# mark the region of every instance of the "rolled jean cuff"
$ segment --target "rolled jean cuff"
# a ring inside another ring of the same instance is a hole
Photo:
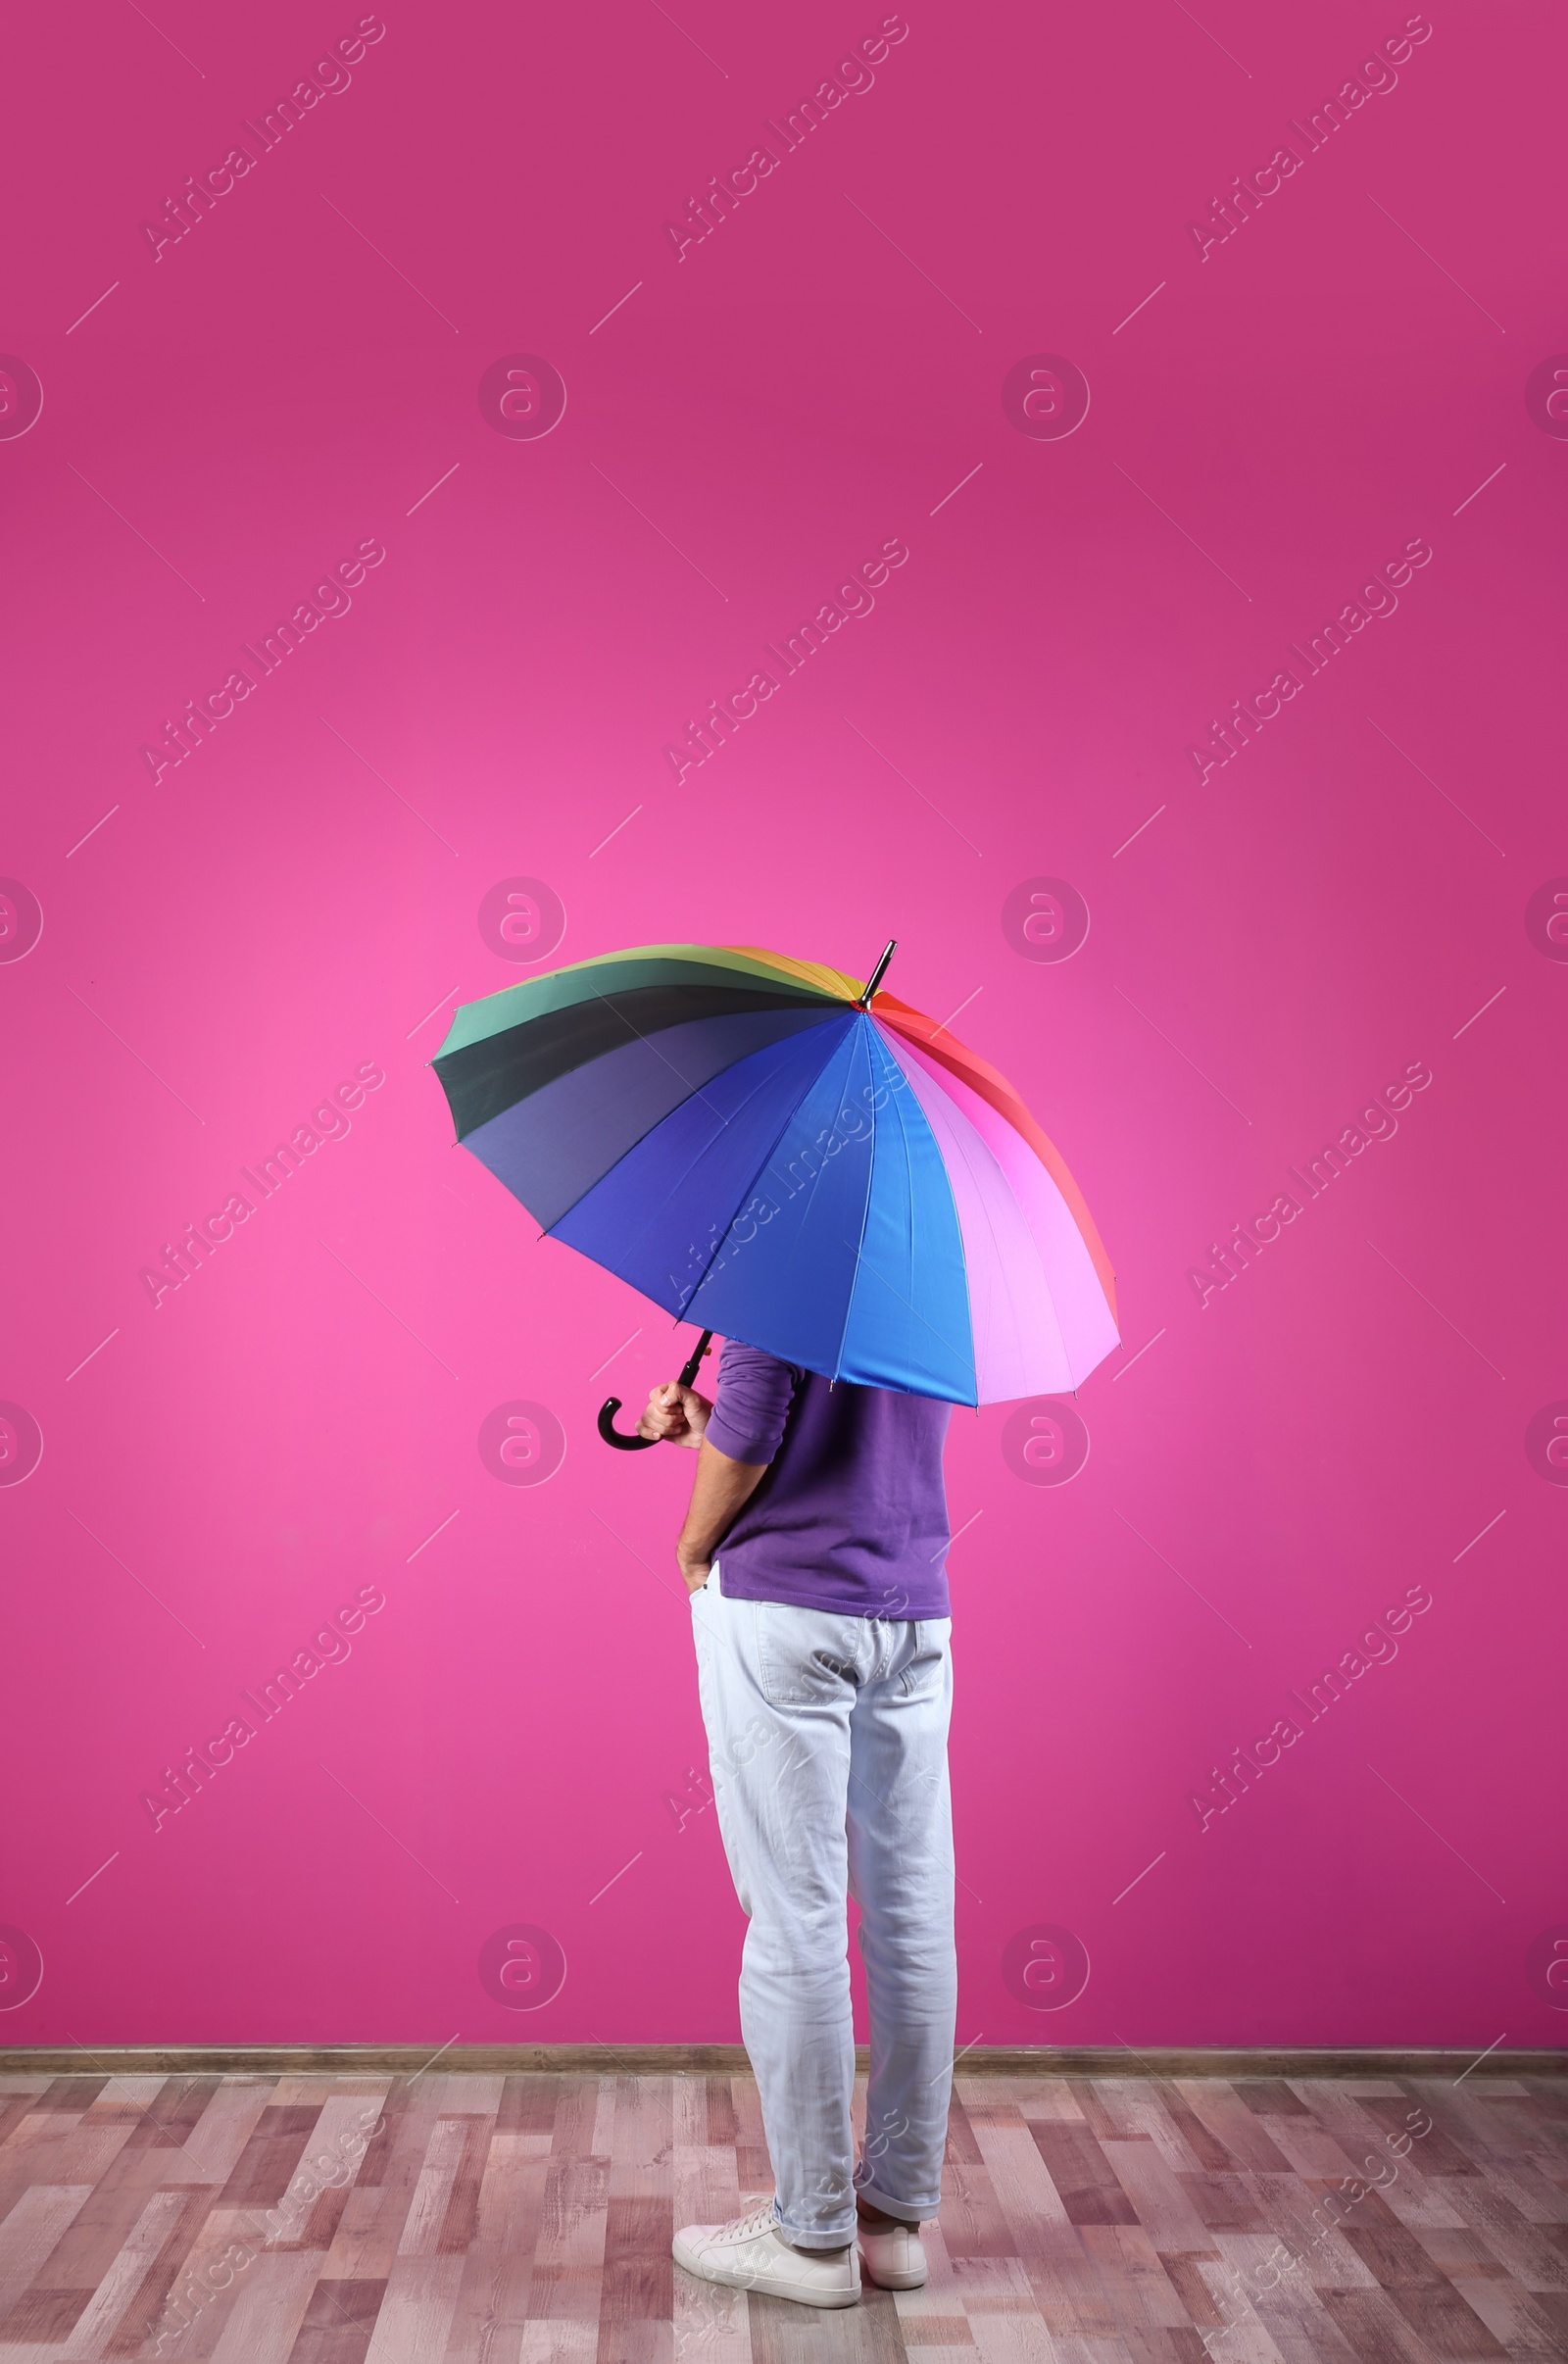
[[[798,2232],[790,2227],[781,2215],[775,2196],[774,2207],[774,2223],[780,2237],[792,2245],[805,2249],[828,2251],[852,2245],[856,2240],[858,2220],[853,2211],[843,2232],[826,2232],[820,2225]]]
[[[935,2218],[939,2211],[939,2200],[934,2199],[930,2204],[918,2207],[905,2199],[883,2192],[870,2183],[858,2184],[858,2196],[883,2213],[913,2225]]]

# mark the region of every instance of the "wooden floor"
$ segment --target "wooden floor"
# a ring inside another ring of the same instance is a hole
[[[0,2076],[0,2359],[169,2357],[274,2364],[1391,2364],[1568,2356],[1568,2079],[1270,2079],[958,2076],[940,2226],[925,2230],[932,2278],[917,2293],[867,2292],[859,2309],[828,2314],[695,2283],[671,2264],[672,2229],[727,2217],[771,2187],[754,2085],[746,2077],[438,2074],[413,2076]],[[347,2182],[318,2191],[310,2162]],[[382,2125],[360,2156],[354,2131]]]

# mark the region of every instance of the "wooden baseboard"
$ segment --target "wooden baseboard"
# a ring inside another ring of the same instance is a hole
[[[460,2072],[658,2076],[749,2073],[748,2057],[740,2044],[474,2044],[450,2045],[433,2052],[424,2044],[188,2044],[0,2047],[0,2075],[358,2075],[415,2077],[433,2067],[442,2075]],[[1394,2046],[1346,2048],[1101,2046],[974,2046],[959,2055],[959,2075],[1088,2077],[1350,2078],[1422,2077],[1457,2080],[1478,2069],[1485,2077],[1549,2076],[1568,2072],[1568,2050],[1544,2047],[1498,2048],[1481,2056],[1465,2048]],[[861,2071],[868,2062],[862,2045],[856,2054]]]

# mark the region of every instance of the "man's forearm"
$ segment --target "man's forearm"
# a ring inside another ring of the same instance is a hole
[[[766,1464],[749,1464],[730,1458],[705,1439],[700,1445],[691,1500],[677,1545],[677,1554],[683,1562],[710,1563],[725,1534],[765,1474]]]

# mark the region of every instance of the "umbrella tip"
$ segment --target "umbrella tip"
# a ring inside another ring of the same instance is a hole
[[[898,940],[890,938],[857,1005],[860,1009],[867,1009],[891,961]]]

